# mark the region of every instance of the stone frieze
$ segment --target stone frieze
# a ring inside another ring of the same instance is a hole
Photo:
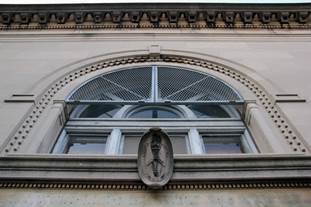
[[[286,29],[290,28],[299,29],[308,29],[311,25],[311,3],[291,4],[194,4],[83,4],[61,5],[0,5],[0,29],[10,29],[14,30],[33,29],[90,29],[133,28],[191,28],[195,29],[204,28],[244,28],[249,29],[260,28],[264,29],[275,28],[281,28]]]

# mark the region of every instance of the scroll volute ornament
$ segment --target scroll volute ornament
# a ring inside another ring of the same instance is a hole
[[[173,154],[173,150],[171,142],[167,134],[159,128],[152,128],[143,135],[140,141],[138,151],[138,161],[137,159],[138,172],[141,179],[146,185],[153,189],[158,189],[168,183],[171,178],[173,174],[173,167],[174,163]]]

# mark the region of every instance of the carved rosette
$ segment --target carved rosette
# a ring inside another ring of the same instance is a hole
[[[141,179],[146,185],[153,189],[158,189],[168,183],[172,176],[173,172],[173,167],[174,163],[173,156],[173,150],[171,142],[167,134],[159,128],[152,128],[143,135],[140,141],[138,151],[138,161],[137,159],[138,172]]]

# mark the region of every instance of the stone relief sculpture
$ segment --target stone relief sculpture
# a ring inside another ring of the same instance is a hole
[[[160,155],[161,154],[159,154],[162,147],[161,141],[161,137],[158,134],[154,133],[152,137],[152,139],[150,147],[153,156],[151,161],[147,164],[147,166],[151,164],[152,164],[152,167],[153,173],[155,177],[159,177],[163,167],[165,167],[165,164],[163,160],[161,160]]]
[[[165,185],[170,179],[173,173],[173,151],[171,142],[167,134],[159,128],[152,128],[143,135],[140,141],[138,151],[138,163],[137,163],[139,175],[143,182],[148,186],[153,189],[158,189]]]

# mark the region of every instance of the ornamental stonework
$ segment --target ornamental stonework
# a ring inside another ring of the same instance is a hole
[[[162,187],[168,183],[173,174],[173,167],[174,163],[173,156],[173,150],[171,142],[167,134],[159,128],[152,128],[143,135],[141,139],[139,144],[137,164],[138,168],[138,173],[142,181],[149,187],[153,189],[158,189]]]
[[[199,66],[207,70],[211,70],[223,74],[236,80],[248,88],[257,98],[258,103],[263,106],[266,111],[275,125],[280,131],[283,137],[287,142],[293,152],[310,153],[307,145],[299,134],[292,125],[285,117],[282,113],[281,109],[276,105],[274,100],[270,96],[268,92],[261,86],[246,75],[232,68],[227,67],[212,63],[208,61],[189,57],[184,57],[169,55],[162,55],[159,57],[140,55],[142,56],[121,57],[114,59],[108,59],[84,68],[75,70],[65,76],[60,80],[54,82],[49,89],[46,90],[36,103],[34,107],[17,129],[13,136],[8,137],[5,147],[0,151],[3,153],[13,153],[18,152],[26,139],[30,139],[28,135],[40,118],[42,114],[47,108],[47,106],[52,104],[55,94],[69,83],[87,74],[100,70],[114,66],[119,66],[127,64],[145,63],[148,62],[166,62],[184,64],[188,66],[194,65]]]
[[[97,4],[81,5],[77,4],[71,5],[2,5],[0,8],[0,29],[4,30],[51,29],[109,29],[113,28],[117,29],[126,28],[190,28],[194,29],[207,28],[239,28],[252,29],[256,28],[269,29],[307,29],[311,27],[311,3],[302,3],[300,4],[281,4],[277,5],[261,4],[143,4]]]

